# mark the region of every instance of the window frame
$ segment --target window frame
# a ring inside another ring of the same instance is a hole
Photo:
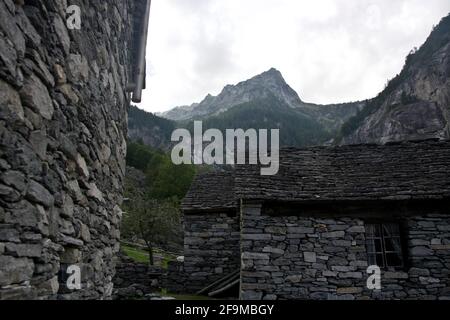
[[[368,264],[371,265],[370,260],[374,259],[376,264],[380,269],[385,270],[392,270],[399,271],[408,269],[407,249],[404,222],[399,220],[391,219],[376,219],[372,220],[366,220],[364,223],[365,227],[368,225],[373,225],[377,228],[379,228],[380,234],[377,238],[376,233],[370,236],[366,227],[365,237],[365,245]],[[386,239],[397,239],[400,246],[398,251],[394,251],[386,250],[386,245],[385,243]],[[398,235],[392,236],[385,236],[383,225],[395,225],[398,231]],[[401,261],[401,265],[396,266],[388,265],[387,254],[396,254]],[[374,245],[375,252],[369,251],[369,244],[368,246],[369,239],[379,240],[381,245],[381,252],[376,251],[376,246]],[[383,265],[379,265],[377,259],[377,255],[382,255]]]

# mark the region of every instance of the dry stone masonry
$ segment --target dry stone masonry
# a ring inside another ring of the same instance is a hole
[[[134,52],[133,29],[138,23],[141,1],[116,0],[102,1],[72,0],[44,1],[24,1],[2,0],[0,4],[0,286],[0,299],[26,298],[31,299],[98,299],[110,297],[113,288],[112,281],[114,266],[113,258],[119,247],[119,230],[122,184],[125,168],[128,95],[125,89],[129,81]],[[81,30],[71,30],[66,27],[66,9],[70,4],[81,7]],[[81,290],[68,290],[66,269],[73,264],[81,268]]]
[[[365,222],[374,218],[363,214],[357,215],[340,215],[329,208],[327,214],[311,215],[302,214],[302,210],[297,208],[297,215],[289,216],[265,215],[261,213],[262,207],[257,205],[243,206],[243,227],[246,231],[242,235],[241,299],[325,299],[329,300],[380,299],[450,299],[450,239],[448,231],[450,224],[450,216],[441,214],[423,212],[413,216],[396,217],[403,221],[406,232],[406,250],[408,262],[405,268],[381,270],[381,290],[369,290],[366,284],[369,276],[367,272],[368,262],[365,239],[366,235]]]
[[[114,284],[114,299],[119,300],[143,299],[143,297],[152,293],[161,291],[161,285],[166,271],[159,267],[155,266],[151,266],[147,263],[133,261],[132,259],[121,254],[119,254],[117,258],[118,260],[116,264],[116,274],[113,280]]]
[[[173,291],[195,293],[215,281],[239,269],[240,261],[239,255],[240,221],[233,192],[234,186],[234,177],[231,172],[217,173],[212,172],[201,175],[196,178],[182,204],[184,215],[184,263],[177,262],[171,264],[167,278],[167,287]]]
[[[239,217],[236,213],[232,214],[222,213],[213,213],[206,215],[185,215],[185,229],[184,252],[185,256],[184,263],[184,271],[187,275],[186,292],[194,292],[198,291],[207,285],[239,269],[239,240],[240,236],[239,227]]]
[[[195,265],[191,272],[201,272],[198,278],[205,282],[212,280],[215,270],[223,266],[223,259],[229,259],[230,248],[239,245],[231,255],[240,257],[240,299],[269,300],[286,299],[345,300],[368,299],[405,299],[450,300],[450,141],[427,140],[383,145],[365,145],[334,147],[316,147],[304,149],[288,148],[280,150],[280,170],[278,175],[271,177],[261,176],[258,166],[237,166],[235,172],[209,174],[197,176],[183,203],[183,209],[186,216],[185,260],[184,267]],[[220,225],[224,216],[216,213],[225,210],[232,212],[232,208],[239,211],[239,225],[234,231],[241,233],[239,238],[231,237],[224,243],[221,238],[215,245],[210,241],[215,227]],[[380,266],[381,289],[368,286],[368,266]],[[382,233],[372,233],[379,226]]]

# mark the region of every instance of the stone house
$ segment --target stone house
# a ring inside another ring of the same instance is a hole
[[[138,39],[146,27],[146,0],[73,1],[80,9],[81,29],[70,28],[67,23],[69,1],[31,1],[1,0],[0,5],[0,299],[109,299],[112,293],[115,268],[115,256],[119,249],[122,192],[124,178],[127,129],[127,110],[131,101],[130,91],[138,78],[136,74],[142,62],[138,57],[145,44]],[[74,275],[75,286],[68,286],[69,275]],[[135,92],[142,86],[134,85]]]
[[[182,289],[194,293],[209,284],[239,269],[240,265],[239,251],[240,233],[238,208],[234,193],[234,176],[232,172],[217,173],[213,172],[197,176],[182,204],[184,216],[184,260],[183,267],[186,278],[184,282],[186,287]]]
[[[187,283],[195,283],[193,290],[219,278],[221,274],[240,267],[240,298],[245,299],[450,299],[450,141],[429,141],[396,143],[385,145],[361,145],[334,147],[314,147],[306,149],[287,148],[280,151],[280,170],[277,176],[260,176],[259,166],[238,166],[233,173],[209,174],[197,177],[184,202],[186,236],[185,241],[185,263]],[[381,272],[381,289],[368,289],[367,282],[369,277],[368,266],[377,265]]]

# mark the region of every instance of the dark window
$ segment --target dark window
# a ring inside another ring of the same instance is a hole
[[[365,225],[366,231],[366,245],[369,265],[376,265],[382,268],[394,267],[395,268],[402,268],[404,265],[399,224],[393,223],[373,223]]]

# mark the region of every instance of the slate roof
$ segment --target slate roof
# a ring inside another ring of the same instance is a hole
[[[237,199],[234,192],[234,172],[230,171],[225,172],[211,172],[199,175],[196,176],[186,196],[183,201],[181,206],[184,211],[204,211],[224,209],[237,209]]]
[[[280,166],[279,173],[274,176],[261,176],[257,166],[239,166],[236,170],[235,189],[236,197],[246,199],[263,199],[291,201],[313,201],[382,200],[437,199],[448,198],[450,194],[450,141],[443,141],[427,140],[429,141],[393,143],[386,145],[358,145],[334,147],[316,147],[305,149],[288,148],[280,150]]]
[[[450,141],[426,140],[428,141],[392,143],[385,145],[357,145],[333,147],[313,147],[304,149],[292,148],[284,148],[280,150],[280,169],[276,176],[261,176],[259,166],[250,165],[236,166],[234,173],[210,173],[196,177],[182,205],[185,210],[202,210],[237,207],[238,199],[257,200],[271,200],[297,202],[312,201],[346,201],[434,199],[450,198]]]

